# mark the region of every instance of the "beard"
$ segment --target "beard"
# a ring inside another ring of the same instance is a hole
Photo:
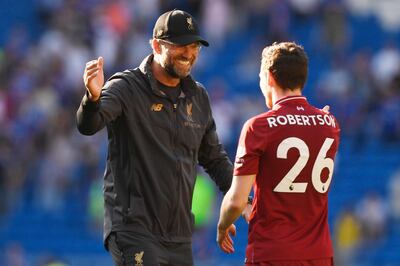
[[[190,73],[195,60],[191,60],[190,65],[190,66],[186,68],[182,67],[179,67],[178,63],[174,63],[173,60],[173,58],[166,58],[162,61],[164,62],[161,64],[165,71],[173,78],[177,78],[182,79],[187,77]],[[187,59],[183,58],[181,58],[185,60]],[[175,60],[179,60],[178,58]]]
[[[190,70],[189,73],[182,73],[182,71],[177,71],[176,67],[171,63],[167,63],[164,67],[165,70],[171,77],[176,78],[182,79],[186,77],[190,74]]]

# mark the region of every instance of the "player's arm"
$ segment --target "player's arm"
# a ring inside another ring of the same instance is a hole
[[[107,123],[117,118],[122,112],[122,99],[126,98],[122,93],[121,87],[124,81],[122,79],[118,80],[118,78],[115,74],[109,81],[104,84],[104,60],[100,56],[97,60],[93,60],[87,63],[84,72],[83,78],[86,89],[86,93],[82,100],[76,115],[76,119],[78,130],[85,135],[91,135],[102,129]]]
[[[232,185],[226,194],[222,202],[217,230],[217,241],[219,246],[224,252],[228,253],[232,253],[234,250],[233,246],[233,242],[229,234],[234,235],[236,234],[236,228],[232,223],[240,217],[247,204],[249,194],[252,188],[256,175],[252,175],[234,176],[232,181]]]
[[[228,155],[220,141],[216,130],[216,126],[214,118],[212,116],[211,108],[208,96],[205,91],[203,88],[205,102],[204,105],[208,106],[203,109],[205,110],[209,110],[208,115],[208,122],[207,126],[206,131],[202,139],[198,154],[198,161],[199,163],[213,180],[221,191],[225,194],[227,192],[231,185],[233,173],[233,165],[228,156]]]

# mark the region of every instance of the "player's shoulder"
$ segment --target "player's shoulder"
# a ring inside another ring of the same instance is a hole
[[[269,117],[271,117],[279,115],[279,112],[276,110],[271,109],[271,110],[264,112],[254,116],[249,119],[248,120],[249,123],[256,124],[265,123]]]
[[[200,82],[193,80],[196,86],[194,87],[200,91],[205,92],[206,94],[206,89],[204,85]]]
[[[269,116],[270,111],[266,112],[264,112],[253,116],[246,121],[253,123],[258,122],[264,120],[265,120],[265,118]]]
[[[117,72],[110,77],[107,82],[112,84],[116,84],[120,86],[121,87],[126,87],[124,86],[130,84],[134,81],[139,79],[140,78],[139,73],[140,75],[140,71],[137,69],[128,69],[123,71]]]
[[[323,108],[319,108],[311,104],[308,104],[308,111],[311,112],[315,113],[317,115],[329,115],[333,116],[333,114],[329,111],[331,110],[324,110]]]
[[[324,116],[327,116],[334,120],[335,120],[336,124],[338,124],[337,120],[335,116],[331,111],[332,110],[325,110],[322,108],[318,108],[312,105],[310,105],[310,106],[316,114]]]
[[[270,112],[272,111],[268,111],[268,112],[261,113],[257,115],[253,116],[246,121],[245,124],[246,127],[256,127],[261,126],[265,124],[266,124],[266,118],[272,115]]]
[[[325,114],[330,114],[330,112],[316,107],[316,106],[310,104],[309,103],[308,108],[310,112],[314,112],[316,114],[320,114],[324,115]]]
[[[131,98],[135,94],[139,91],[138,88],[147,86],[146,79],[142,75],[139,69],[129,69],[114,73],[107,81],[104,85],[103,89],[103,93],[107,93],[111,95],[115,95],[124,101]]]
[[[329,111],[331,110],[324,110],[323,108],[319,108],[312,105],[309,105],[309,110],[316,115],[323,118],[324,120],[326,119],[332,121],[332,123],[331,124],[335,126],[333,127],[340,130],[339,122],[338,121],[334,115],[334,114]]]
[[[209,95],[204,85],[201,83],[193,79],[192,79],[188,81],[191,81],[187,83],[189,84],[191,91],[192,89],[195,95],[200,95],[202,97],[209,98]]]

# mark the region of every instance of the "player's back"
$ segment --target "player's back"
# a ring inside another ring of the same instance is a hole
[[[284,259],[291,260],[323,258],[333,256],[332,247],[327,220],[328,209],[328,193],[331,183],[335,157],[339,142],[339,125],[333,116],[311,106],[303,96],[284,98],[277,102],[272,110],[268,112],[255,117],[248,122],[252,127],[259,156],[258,172],[254,188],[256,203],[254,207],[249,230],[249,243],[246,254],[247,259],[255,261]]]

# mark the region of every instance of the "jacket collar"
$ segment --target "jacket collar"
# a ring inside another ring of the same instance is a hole
[[[151,64],[154,58],[154,54],[150,54],[152,55],[147,56],[142,62],[139,67],[140,71],[149,79],[151,89],[155,94],[160,95],[164,95],[164,93],[160,90],[151,68]],[[191,75],[190,75],[180,81],[181,85],[182,93],[183,91],[184,96],[189,97],[193,96],[196,92],[197,85]]]

